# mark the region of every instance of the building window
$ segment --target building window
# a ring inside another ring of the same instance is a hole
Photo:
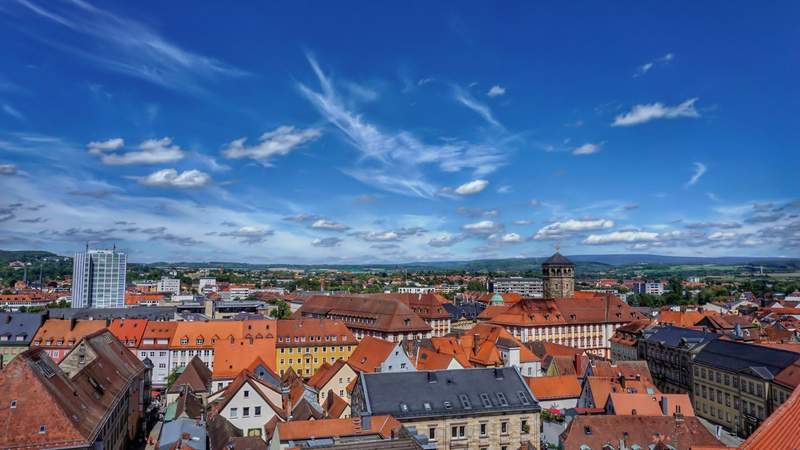
[[[429,427],[429,439],[432,440],[436,440],[436,428],[434,427]]]
[[[453,426],[451,429],[451,438],[454,439],[464,439],[466,436],[466,426],[464,425],[460,425],[458,426]]]
[[[504,422],[501,422],[501,434],[508,434],[508,422]]]
[[[480,423],[480,435],[481,437],[485,437],[487,434],[487,424],[485,423]]]
[[[249,407],[243,407],[242,413],[242,417],[249,417],[250,409]]]
[[[238,416],[238,409],[236,408],[230,408],[230,417],[233,418],[237,418]]]
[[[44,434],[46,431],[46,426],[44,425],[40,425],[39,432],[40,434]]]
[[[17,405],[17,401],[16,400],[12,400],[10,404],[10,408],[13,409],[15,409]]]
[[[244,390],[243,393],[243,397],[245,398],[249,398],[249,390]]]
[[[261,416],[261,406],[255,406],[254,409],[254,414],[256,417]]]

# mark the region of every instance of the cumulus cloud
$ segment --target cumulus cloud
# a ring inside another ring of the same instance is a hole
[[[485,220],[477,222],[463,225],[462,230],[466,232],[471,234],[484,235],[490,235],[498,232],[503,229],[503,225],[490,220]]]
[[[136,150],[125,152],[115,152],[124,147],[124,142],[120,138],[99,142],[90,142],[87,146],[91,154],[99,156],[104,164],[113,165],[152,164],[168,163],[178,161],[184,157],[184,152],[179,146],[172,144],[172,139],[167,137],[159,139],[152,139],[144,141],[138,146]]]
[[[689,118],[696,118],[701,117],[694,105],[698,98],[692,98],[674,106],[667,106],[660,102],[649,104],[643,104],[635,105],[629,112],[617,116],[611,126],[629,126],[636,125],[659,119],[671,119],[684,117]]]
[[[309,227],[313,229],[316,229],[332,231],[347,231],[350,227],[344,224],[329,220],[323,219],[318,219],[312,223]]]
[[[496,217],[499,213],[497,209],[486,210],[479,208],[460,207],[455,210],[460,215],[471,217]]]
[[[587,143],[572,150],[572,155],[586,155],[593,154],[599,152],[601,148],[601,144]]]
[[[342,241],[342,239],[335,237],[330,237],[326,238],[319,239],[321,238],[314,239],[310,244],[315,247],[326,248],[335,247],[339,245]]]
[[[516,233],[508,233],[503,235],[499,238],[500,242],[505,243],[516,243],[521,242],[522,239],[520,235]]]
[[[610,228],[614,226],[614,221],[606,219],[569,219],[571,220],[555,222],[547,225],[538,230],[534,237],[535,240],[554,239],[559,239],[576,233]]]
[[[277,156],[285,156],[293,150],[303,145],[318,139],[322,134],[321,130],[314,128],[300,129],[290,126],[281,126],[272,131],[262,134],[258,143],[252,146],[245,146],[247,138],[239,138],[227,144],[223,150],[224,156],[231,159],[250,158],[268,164],[270,159]]]
[[[737,233],[733,232],[716,231],[708,235],[708,239],[716,241],[733,239],[737,237]]]
[[[428,245],[435,247],[449,247],[458,243],[464,240],[466,236],[459,234],[456,235],[445,233],[434,237],[429,240]]]
[[[206,186],[211,183],[211,177],[206,173],[196,170],[189,170],[178,173],[175,169],[162,169],[147,176],[139,178],[139,183],[147,186],[158,187],[189,188],[197,188]]]
[[[693,165],[693,169],[694,173],[690,179],[686,184],[687,188],[688,187],[695,185],[706,172],[708,168],[704,164],[696,161]]]
[[[506,94],[506,88],[503,87],[499,85],[493,85],[489,90],[487,93],[488,96],[493,98],[495,97],[502,96]]]
[[[513,224],[518,225],[528,225],[532,223],[532,221],[530,220],[515,220],[514,219]]]
[[[456,194],[464,196],[469,195],[473,195],[482,192],[490,183],[486,180],[478,179],[463,184],[457,187],[454,191]]]
[[[692,222],[684,225],[686,228],[695,229],[716,228],[727,229],[734,229],[743,227],[740,223],[735,222]]]
[[[313,214],[299,214],[292,216],[284,217],[283,220],[286,221],[302,223],[303,222],[313,222],[321,219],[321,217],[317,215]]]
[[[254,244],[262,242],[268,237],[273,235],[274,231],[257,226],[244,226],[235,231],[218,233],[218,236],[237,238],[241,243],[248,244]]]
[[[606,234],[592,234],[582,241],[584,244],[591,245],[600,245],[624,243],[638,243],[655,242],[659,240],[659,233],[654,232],[636,231],[618,231]]]

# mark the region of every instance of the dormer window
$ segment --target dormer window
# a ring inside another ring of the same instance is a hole
[[[39,432],[39,434],[44,434],[46,431],[46,426],[44,425],[40,425]]]
[[[197,338],[196,340],[196,344],[198,345],[202,345],[204,343],[204,339],[202,338]]]
[[[12,400],[10,404],[10,408],[12,409],[16,409],[17,403],[17,401],[16,400]]]

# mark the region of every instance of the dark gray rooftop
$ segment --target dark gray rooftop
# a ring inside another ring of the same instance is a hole
[[[5,337],[5,340],[0,339],[0,346],[29,346],[38,329],[42,324],[45,316],[41,313],[0,312],[0,338]]]
[[[766,379],[770,379],[800,358],[800,354],[793,352],[757,345],[725,340],[715,340],[708,343],[696,357],[694,362],[734,372],[750,372]]]
[[[571,261],[559,253],[561,252],[556,252],[542,263],[544,265],[574,265],[572,261]]]
[[[677,347],[684,343],[690,343],[699,344],[708,342],[718,338],[722,335],[702,331],[671,326],[664,326],[666,327],[654,328],[653,332],[646,340],[651,343],[661,343],[666,346],[671,347]]]
[[[517,412],[538,412],[540,408],[524,380],[514,367],[486,368],[386,373],[362,373],[361,382],[366,391],[367,409],[373,415],[391,415],[399,419],[429,417]]]
[[[119,318],[156,320],[173,320],[177,309],[173,306],[136,306],[125,308],[57,308],[48,310],[49,318],[58,319],[72,319],[111,320]]]

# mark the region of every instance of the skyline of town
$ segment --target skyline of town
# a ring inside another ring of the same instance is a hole
[[[640,253],[691,256],[800,256],[800,196],[794,178],[798,132],[793,120],[798,62],[785,42],[797,41],[791,4],[755,7],[742,3],[719,10],[709,5],[633,5],[583,5],[580,11],[560,5],[464,5],[456,10],[442,4],[396,8],[369,4],[357,10],[318,5],[312,18],[298,5],[259,5],[245,12],[214,4],[191,10],[174,3],[144,10],[125,3],[49,3],[18,1],[0,7],[4,56],[0,64],[0,188],[6,194],[0,206],[0,249],[40,249],[70,255],[90,242],[93,247],[118,246],[138,262],[227,260],[260,263],[388,263],[546,256],[559,244],[566,254]]]

